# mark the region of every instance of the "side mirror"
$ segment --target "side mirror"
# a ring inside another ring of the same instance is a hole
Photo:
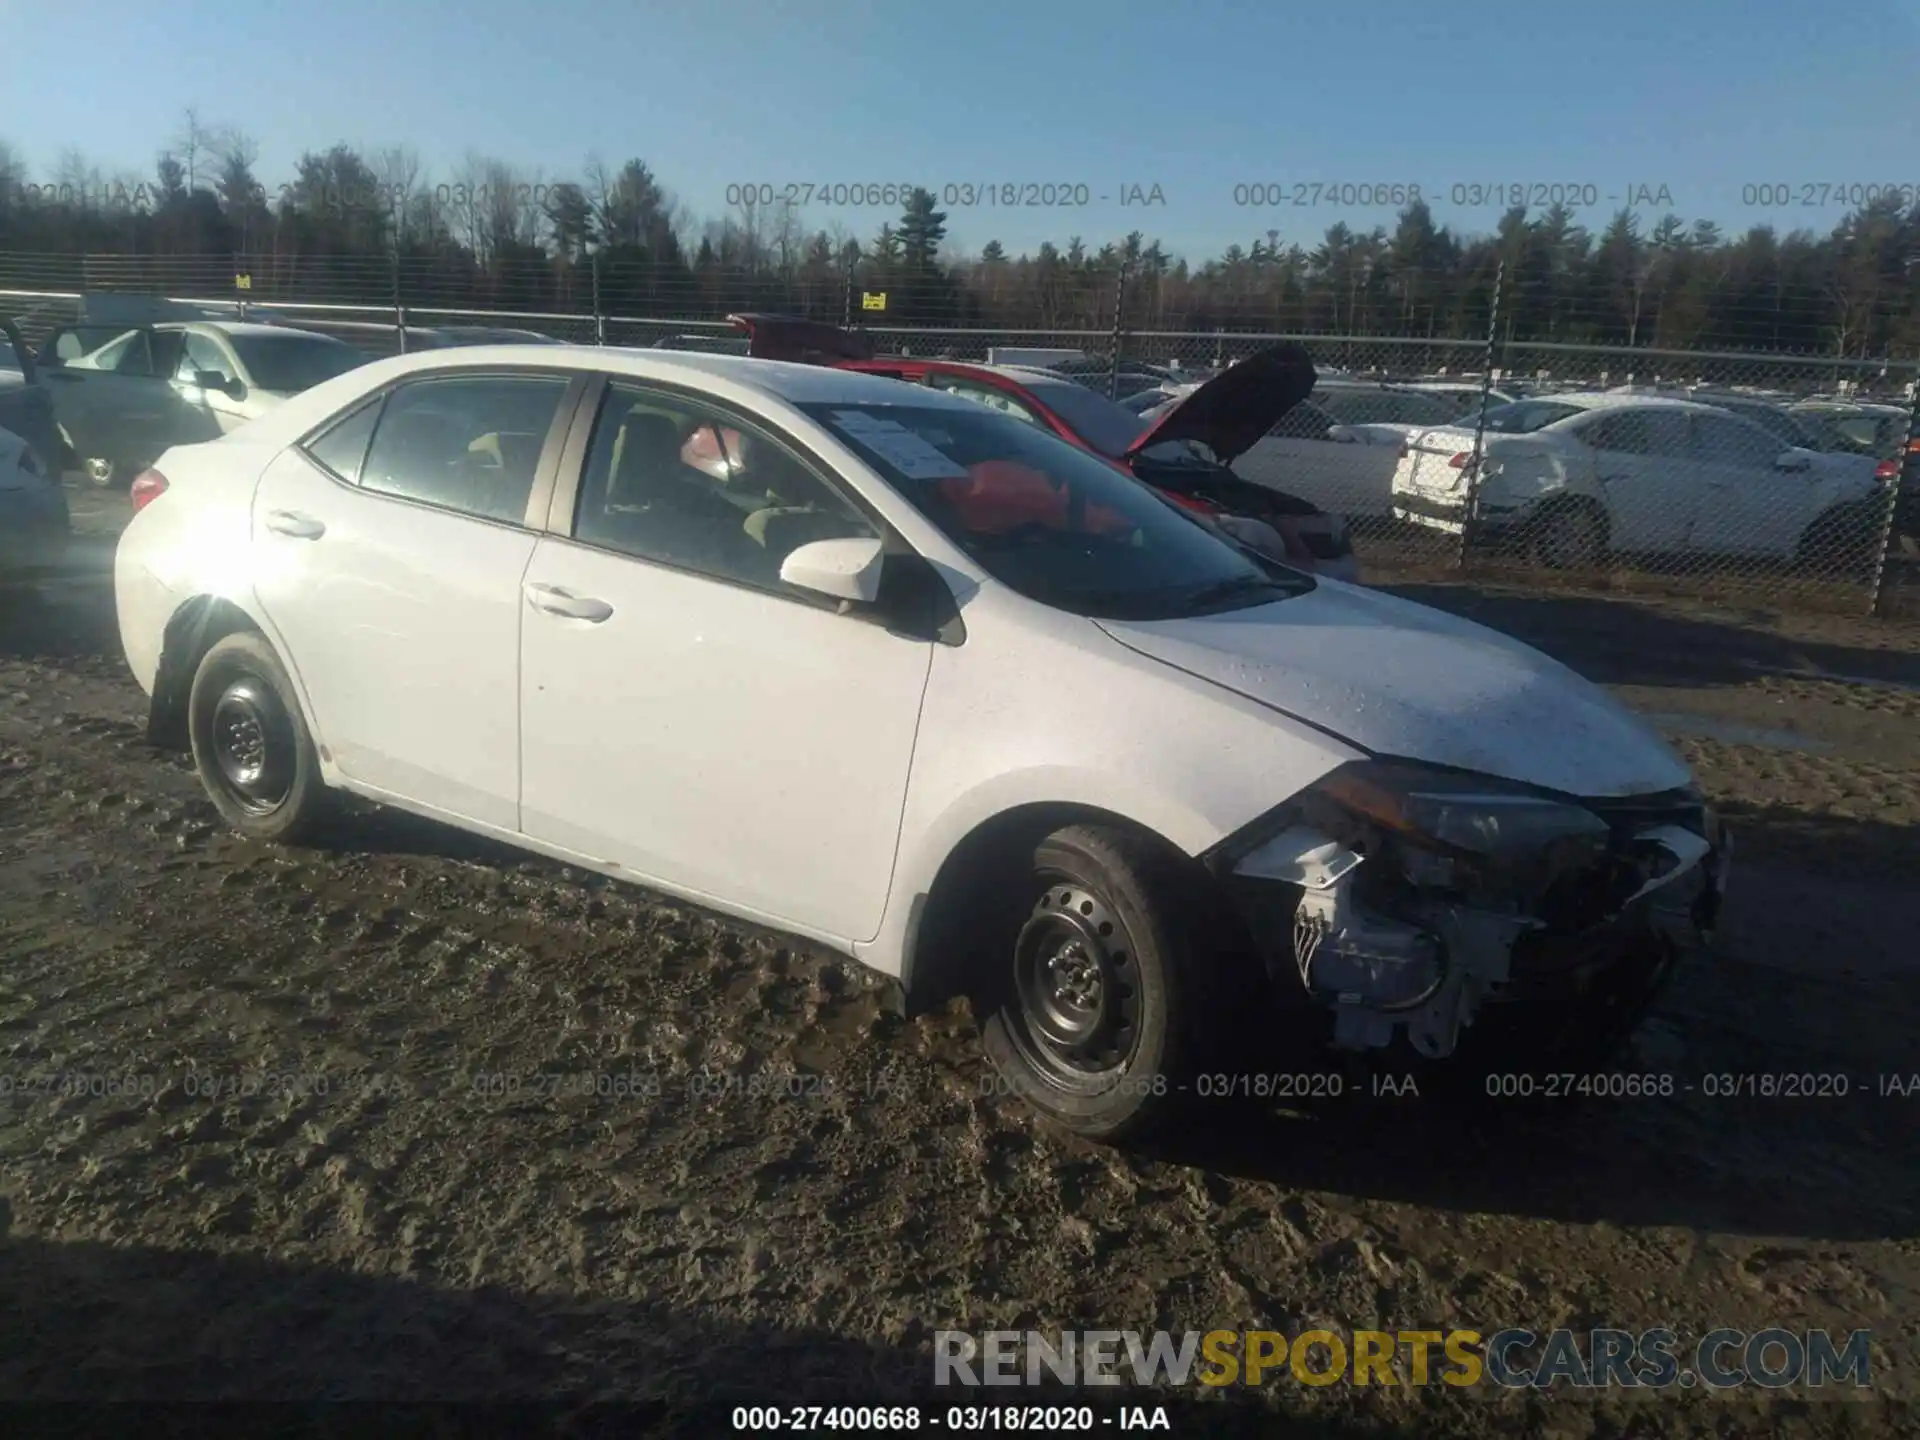
[[[878,598],[885,557],[882,541],[874,537],[819,540],[799,546],[787,556],[780,570],[780,580],[799,589],[844,601],[873,604]]]
[[[232,395],[241,388],[240,383],[217,371],[202,370],[194,372],[194,384],[200,388]]]
[[[1811,468],[1811,458],[1804,453],[1796,450],[1787,450],[1777,457],[1775,464],[1776,469],[1785,472],[1805,472]]]

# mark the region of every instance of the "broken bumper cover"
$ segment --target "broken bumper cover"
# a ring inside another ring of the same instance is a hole
[[[1363,761],[1336,774],[1205,857],[1241,914],[1281,999],[1329,1010],[1336,1047],[1382,1049],[1402,1034],[1418,1054],[1435,1060],[1454,1053],[1464,1029],[1489,1005],[1539,1012],[1589,1005],[1631,1025],[1678,960],[1710,943],[1726,881],[1730,842],[1709,808],[1692,792],[1586,801],[1456,773]]]

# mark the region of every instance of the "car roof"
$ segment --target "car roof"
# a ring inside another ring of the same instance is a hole
[[[1796,412],[1830,412],[1863,413],[1891,417],[1905,417],[1908,412],[1906,407],[1880,402],[1815,399],[1795,403],[1789,408]]]
[[[157,330],[170,330],[212,332],[230,336],[248,337],[292,334],[333,340],[338,338],[295,326],[254,322],[196,320],[180,322],[160,322],[151,327]]]
[[[742,398],[728,393],[736,389],[790,404],[908,405],[977,415],[977,402],[854,369],[698,352],[560,343],[483,345],[428,350],[373,360],[292,398],[238,432],[272,445],[287,445],[362,396],[405,378],[516,368],[597,372],[638,380],[681,384],[715,381],[714,392],[721,400]]]
[[[1539,403],[1568,405],[1587,410],[1635,407],[1673,409],[1690,412],[1725,412],[1713,405],[1666,395],[1601,392],[1570,392],[1548,396],[1528,397],[1516,402],[1520,404]]]

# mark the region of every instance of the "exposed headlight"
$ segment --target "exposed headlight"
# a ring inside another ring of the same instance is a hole
[[[1312,879],[1300,873],[1300,827],[1337,841],[1338,852],[1375,861],[1368,868],[1381,880],[1396,874],[1417,890],[1471,893],[1486,901],[1526,901],[1542,894],[1558,875],[1592,865],[1606,854],[1613,837],[1607,821],[1587,808],[1490,777],[1433,769],[1411,763],[1366,761],[1342,766],[1274,815],[1276,829],[1232,858],[1231,871],[1249,879],[1280,879],[1314,888]]]
[[[1338,768],[1315,786],[1313,794],[1405,841],[1427,849],[1498,860],[1569,844],[1599,851],[1611,836],[1607,823],[1587,808],[1546,797],[1492,778],[1385,762],[1359,762]]]

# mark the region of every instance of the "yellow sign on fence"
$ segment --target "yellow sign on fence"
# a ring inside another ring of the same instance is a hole
[[[235,288],[239,290],[251,290],[251,275],[242,273],[234,275],[234,280]]]
[[[862,292],[862,309],[870,311],[884,311],[887,306],[887,294],[883,292]]]

